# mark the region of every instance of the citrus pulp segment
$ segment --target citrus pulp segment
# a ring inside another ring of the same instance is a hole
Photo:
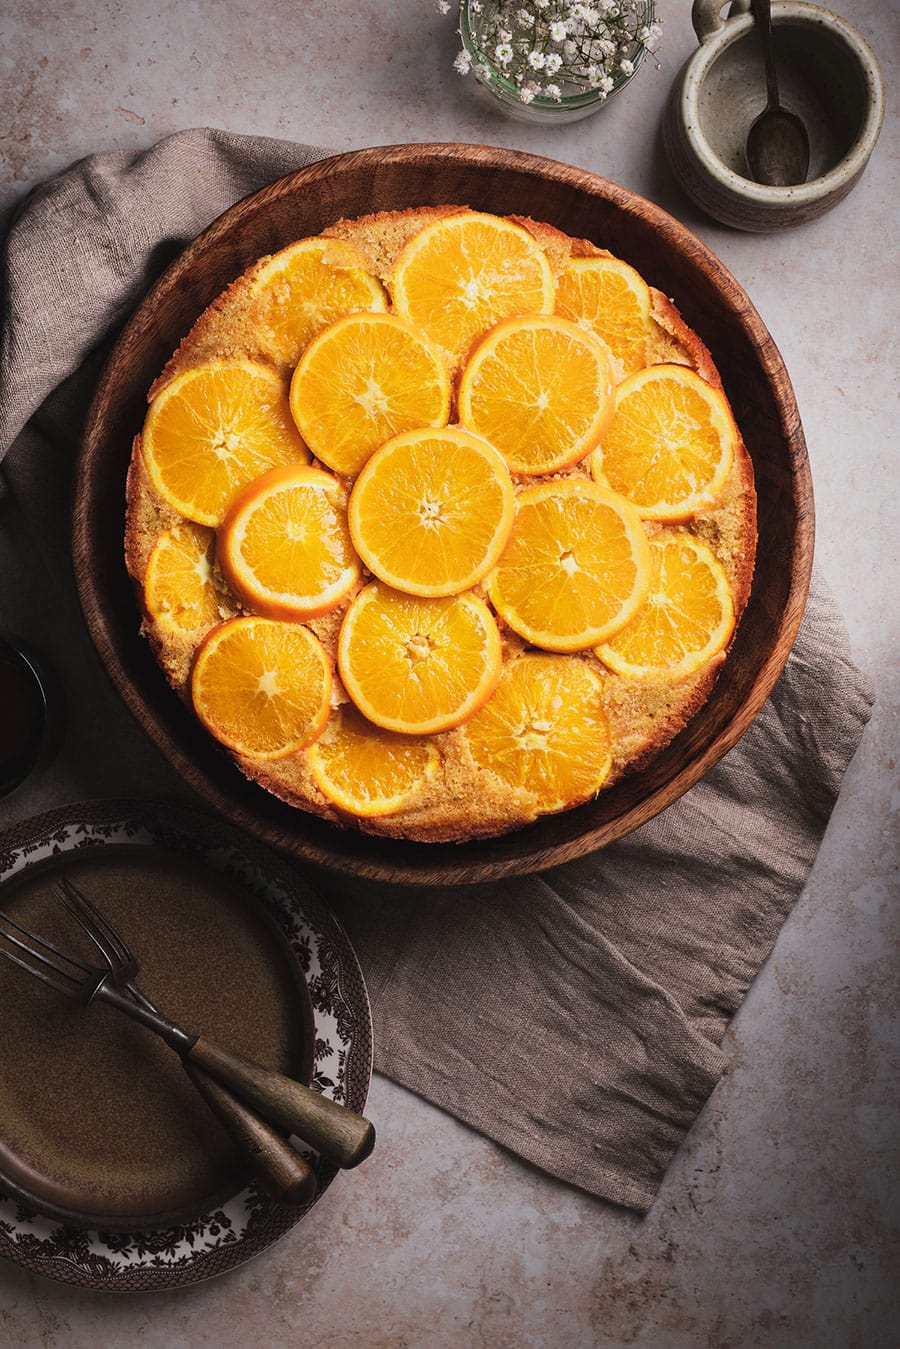
[[[162,498],[181,515],[202,525],[218,526],[239,489],[274,465],[307,461],[309,457],[291,418],[286,388],[281,378],[269,367],[250,361],[216,361],[188,369],[161,388],[149,406],[141,438],[142,454],[151,481]]]
[[[344,602],[360,578],[361,567],[351,541],[346,518],[346,493],[341,483],[330,474],[306,465],[275,468],[251,484],[236,500],[220,531],[220,561],[228,582],[248,607],[271,618],[306,619],[320,616]]]
[[[596,653],[607,666],[620,675],[638,678],[663,675],[672,680],[683,680],[723,652],[733,632],[735,620],[734,605],[728,581],[720,562],[706,544],[684,530],[667,530],[650,541],[652,575],[647,598],[633,620],[605,644],[598,647]]]
[[[609,729],[603,706],[602,680],[584,661],[542,653],[526,653],[508,664],[492,697],[465,725],[463,733],[475,762],[513,787],[523,789],[538,800],[538,814],[564,809],[590,799],[601,788],[612,766]]]
[[[739,435],[724,395],[686,366],[661,364],[642,370],[626,379],[616,390],[614,416],[589,464],[594,478],[627,497],[645,519],[681,521],[714,504],[730,472]]]
[[[477,344],[463,370],[458,391],[460,423],[485,438],[498,449],[513,472],[544,475],[574,465],[594,449],[612,417],[614,384],[608,348],[592,333],[563,318],[552,316],[528,316],[508,319],[497,325]]]
[[[151,552],[144,579],[144,602],[149,618],[181,633],[205,632],[219,621],[230,608],[230,600],[225,591],[217,585],[214,572],[216,541],[215,533],[211,529],[184,520],[158,536]]]
[[[322,731],[327,720],[332,683],[331,665],[318,639],[304,626],[253,616],[233,618],[210,631],[198,649],[191,677],[191,693],[195,712],[212,735],[238,754],[262,760],[277,759],[304,747]]]
[[[350,313],[361,311],[384,311],[387,307],[387,296],[378,279],[367,270],[360,255],[352,245],[340,239],[310,238],[292,244],[267,259],[256,271],[250,286],[257,313],[256,335],[260,350],[287,372],[293,369],[309,342],[330,324]]]
[[[450,412],[450,381],[443,361],[430,343],[402,319],[390,314],[358,314],[336,322],[311,343],[301,359],[291,381],[290,404],[295,423],[314,455],[336,472],[347,475],[357,474],[374,450],[391,437],[413,429],[445,426]]]
[[[545,254],[528,231],[512,221],[476,212],[467,212],[434,220],[415,233],[397,257],[389,284],[394,307],[441,347],[455,364],[464,359],[474,341],[496,322],[510,315],[528,313],[552,313],[555,299],[555,281]]]
[[[349,525],[354,545],[369,569],[389,586],[411,594],[432,597],[461,593],[483,578],[498,559],[509,537],[514,517],[514,492],[508,469],[500,454],[486,441],[456,427],[402,434],[381,447],[368,461],[355,483],[349,501]]]
[[[509,543],[487,583],[494,608],[512,629],[535,645],[554,652],[575,652],[593,647],[629,623],[647,594],[650,576],[649,550],[645,533],[637,513],[623,498],[584,479],[571,478],[538,484],[525,490],[518,498],[516,520]]]
[[[310,768],[317,786],[333,804],[353,815],[371,817],[389,815],[407,806],[426,782],[433,778],[439,763],[438,751],[428,739],[399,735],[376,726],[363,717],[352,704],[344,704],[333,713],[324,732],[308,750]]]
[[[626,375],[646,366],[651,306],[650,289],[641,276],[624,261],[612,256],[573,257],[557,282],[556,313],[592,331],[606,343],[612,353],[621,363]]]
[[[354,703],[369,720],[386,729],[408,734],[434,734],[460,724],[483,704],[499,678],[502,659],[501,644],[495,621],[485,603],[472,594],[430,599],[404,595],[375,581],[356,596],[346,613],[339,637],[338,664],[343,684]]]

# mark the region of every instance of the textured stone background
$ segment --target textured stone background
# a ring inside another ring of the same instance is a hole
[[[0,211],[5,214],[35,182],[94,149],[147,146],[169,131],[204,124],[345,148],[418,140],[476,141],[536,151],[600,173],[656,200],[701,235],[744,285],[776,339],[791,372],[809,443],[817,500],[819,563],[843,606],[857,660],[876,682],[877,702],[808,886],[724,1043],[731,1066],[670,1171],[656,1206],[644,1222],[547,1179],[388,1081],[376,1077],[369,1102],[382,1142],[366,1167],[336,1183],[307,1220],[261,1259],[224,1279],[179,1294],[136,1297],[78,1293],[0,1265],[0,1346],[244,1346],[518,1346],[767,1349],[884,1349],[898,1343],[896,1034],[897,852],[897,372],[896,201],[898,16],[877,0],[840,0],[840,12],[860,28],[883,60],[890,113],[874,160],[850,199],[819,222],[776,237],[738,235],[700,217],[672,181],[658,142],[659,116],[672,79],[695,46],[686,2],[661,0],[666,30],[659,71],[649,63],[629,90],[596,117],[563,129],[530,128],[484,109],[451,67],[455,25],[423,0],[251,4],[206,0],[185,7],[170,0],[5,0],[0,12]],[[21,819],[51,804],[50,787],[40,779],[0,806],[0,822]],[[83,796],[122,791],[123,782],[97,782],[86,764]]]

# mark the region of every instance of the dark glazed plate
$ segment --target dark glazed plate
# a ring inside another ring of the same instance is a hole
[[[293,1225],[305,1211],[283,1207],[256,1191],[240,1158],[183,1073],[176,1056],[149,1032],[101,1004],[83,1009],[4,961],[0,963],[0,1254],[42,1274],[102,1288],[153,1288],[197,1281],[247,1259]],[[371,1022],[361,973],[344,933],[295,869],[220,822],[181,808],[113,802],[82,805],[28,822],[0,838],[0,907],[45,936],[90,958],[90,946],[51,894],[52,881],[64,872],[82,888],[122,932],[140,957],[142,988],[188,1030],[206,1030],[225,1045],[309,1083],[362,1111],[371,1070]],[[320,1196],[336,1172],[312,1154]]]
[[[814,533],[812,487],[804,437],[789,377],[773,339],[737,281],[699,239],[653,203],[593,174],[553,160],[494,147],[454,144],[411,144],[351,152],[303,168],[236,204],[198,237],[161,277],[125,327],[108,361],[87,417],[75,482],[73,550],[81,601],[93,640],[115,686],[145,731],[194,790],[238,826],[297,857],[348,873],[395,883],[453,884],[537,871],[592,852],[648,821],[692,786],[747,732],[784,667],[802,618],[811,572]],[[124,563],[122,534],[110,522],[123,519],[125,483],[133,436],[142,426],[148,389],[204,307],[257,258],[345,217],[443,203],[466,204],[491,213],[528,215],[607,248],[627,261],[675,303],[712,352],[754,466],[758,499],[758,550],[752,593],[726,666],[710,698],[679,736],[649,764],[579,808],[551,815],[502,837],[459,844],[414,844],[341,829],[288,806],[246,779],[169,687],[140,632],[140,617]]]

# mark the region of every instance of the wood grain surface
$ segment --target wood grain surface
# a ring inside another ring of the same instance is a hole
[[[788,657],[802,617],[812,565],[814,522],[812,486],[804,437],[789,378],[774,342],[740,285],[699,240],[659,207],[595,175],[545,158],[486,146],[420,144],[376,148],[343,154],[297,171],[233,206],[192,243],[155,284],[124,329],[105,367],[87,417],[76,473],[73,530],[74,566],[88,629],[113,682],[147,734],[194,789],[235,824],[293,856],[364,877],[404,883],[465,883],[536,871],[595,851],[649,820],[697,782],[744,734],[763,705]],[[246,780],[173,693],[139,633],[140,615],[124,563],[121,532],[112,522],[124,519],[124,492],[133,436],[142,425],[148,387],[205,306],[253,261],[299,237],[316,234],[340,217],[441,203],[463,204],[499,214],[520,213],[551,223],[572,236],[588,238],[623,258],[672,299],[714,355],[756,472],[759,542],[752,594],[723,674],[706,706],[645,770],[628,776],[591,802],[496,839],[457,845],[404,843],[340,829],[287,806]]]

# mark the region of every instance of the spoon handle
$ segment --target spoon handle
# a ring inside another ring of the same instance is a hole
[[[229,1088],[266,1119],[298,1136],[343,1169],[355,1167],[371,1153],[375,1140],[375,1131],[371,1122],[349,1109],[302,1084],[247,1060],[222,1048],[201,1034],[182,1059],[200,1068]]]
[[[315,1175],[309,1163],[281,1134],[212,1078],[183,1059],[185,1071],[195,1087],[251,1165],[257,1177],[271,1194],[283,1203],[300,1206],[311,1202],[316,1190]]]
[[[753,0],[753,12],[756,24],[759,30],[763,51],[767,91],[768,108],[779,108],[780,103],[774,54],[770,0]]]

